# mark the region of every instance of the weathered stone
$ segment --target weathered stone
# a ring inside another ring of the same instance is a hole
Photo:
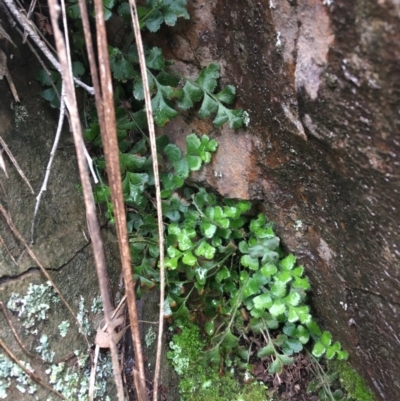
[[[233,133],[226,129],[214,130],[189,114],[179,122],[166,127],[166,131],[180,144],[190,131],[212,135],[219,140],[219,150],[211,165],[197,179],[213,187],[224,196],[258,200],[269,218],[274,222],[286,248],[295,253],[307,271],[312,283],[312,302],[321,322],[349,352],[351,364],[370,382],[380,400],[400,399],[400,338],[399,334],[400,282],[399,178],[400,78],[400,8],[397,1],[300,0],[296,1],[223,0],[190,2],[191,21],[180,24],[173,31],[190,45],[190,54],[177,56],[170,45],[173,35],[161,43],[170,58],[177,58],[176,67],[193,74],[193,65],[199,69],[213,60],[222,65],[222,83],[234,83],[239,91],[237,105],[250,113],[249,129]],[[190,67],[180,61],[191,58],[194,53],[194,61]]]

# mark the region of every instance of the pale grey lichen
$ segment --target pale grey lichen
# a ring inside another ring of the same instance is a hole
[[[48,314],[52,306],[60,300],[49,282],[40,285],[29,284],[26,295],[13,293],[8,301],[7,306],[10,310],[18,314],[19,319],[30,334],[38,334],[37,323],[48,319]],[[45,372],[49,377],[49,382],[55,390],[59,391],[67,400],[88,401],[90,369],[88,365],[88,356],[79,351],[74,351],[78,361],[73,367],[69,367],[65,363],[51,364]],[[22,393],[28,393],[33,394],[36,390],[36,386],[20,367],[12,362],[5,355],[0,354],[0,399],[8,398],[7,389],[13,384]],[[111,399],[105,394],[109,393],[107,386],[108,379],[113,377],[111,360],[109,354],[105,357],[100,355],[96,373],[96,378],[95,398],[107,401]],[[92,329],[88,311],[85,306],[85,298],[80,295],[77,318],[85,334],[90,335]],[[44,334],[39,338],[39,343],[35,349],[46,362],[52,362],[55,354],[51,349],[48,336]],[[95,297],[90,308],[92,313],[99,313],[103,311],[101,297]],[[63,320],[58,326],[62,337],[66,336],[71,323],[67,320]]]
[[[183,355],[183,351],[180,345],[176,344],[176,343],[172,341],[169,343],[171,351],[168,352],[168,358],[171,359],[174,368],[178,375],[182,375],[188,370],[189,366],[189,357]]]
[[[248,112],[246,111],[244,111],[243,116],[243,120],[246,127],[248,127],[250,123],[250,116]]]
[[[40,341],[40,345],[36,347],[36,351],[41,355],[42,359],[48,362],[52,362],[54,358],[55,353],[54,352],[50,350],[50,346],[48,340],[48,336],[46,335],[42,335],[39,341]]]
[[[16,104],[15,107],[15,125],[18,129],[23,121],[24,123],[29,115],[27,110],[25,106],[20,104]]]
[[[60,323],[58,327],[60,332],[60,336],[63,337],[65,337],[67,334],[68,330],[70,326],[70,322],[68,321],[64,321]]]
[[[83,334],[90,335],[91,333],[91,325],[88,316],[88,311],[85,307],[85,301],[84,297],[80,294],[80,299],[78,309],[77,319],[80,325],[80,327],[79,331],[85,333]]]
[[[296,220],[294,225],[294,229],[297,231],[299,231],[303,226],[303,224],[301,220]]]
[[[101,296],[98,296],[94,298],[92,303],[91,310],[92,313],[102,313],[103,311],[103,306]]]
[[[172,316],[172,310],[169,303],[168,299],[165,299],[163,305],[163,316],[166,317]]]
[[[152,326],[150,326],[145,336],[145,343],[147,347],[149,347],[153,344],[156,339],[156,334]]]
[[[26,296],[21,296],[20,294],[12,293],[6,306],[12,311],[18,313],[18,318],[23,321],[23,326],[33,334],[37,332],[34,328],[37,321],[46,320],[48,312],[52,304],[58,303],[59,299],[50,282],[38,285],[30,283],[28,289]]]
[[[32,381],[28,375],[16,364],[3,354],[0,354],[0,399],[6,399],[8,395],[7,390],[11,385],[13,379],[17,382],[16,387],[21,393],[25,393],[34,394],[37,390],[36,384]],[[28,363],[23,363],[24,367],[30,371],[34,372],[32,368]]]
[[[89,380],[88,375],[84,375],[78,370],[67,367],[65,363],[61,363],[56,365],[51,365],[49,369],[45,371],[49,376],[49,381],[53,388],[63,394],[68,400],[87,401],[88,399]]]

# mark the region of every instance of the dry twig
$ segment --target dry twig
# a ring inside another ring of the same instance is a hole
[[[58,21],[60,10],[57,0],[48,0],[50,14],[60,65],[61,71],[66,93],[65,102],[70,114],[71,122],[78,162],[78,166],[81,180],[86,211],[86,215],[93,247],[96,268],[106,321],[108,325],[108,332],[110,340],[110,347],[113,367],[118,396],[119,401],[124,399],[122,383],[115,338],[116,334],[112,328],[111,323],[112,306],[108,286],[108,276],[105,261],[103,242],[100,233],[100,227],[97,219],[96,212],[88,170],[83,149],[84,145],[82,131],[82,127],[80,122],[75,93],[72,73],[69,67],[70,63],[66,45],[61,31],[58,25]]]
[[[150,94],[144,52],[135,0],[129,0],[131,8],[131,15],[138,52],[143,84],[147,118],[152,156],[155,186],[156,190],[156,203],[158,227],[159,241],[160,267],[160,303],[159,324],[156,361],[153,388],[153,401],[157,401],[158,397],[158,386],[160,370],[162,347],[162,341],[164,320],[163,311],[165,292],[164,252],[164,239],[162,213],[158,162],[154,124]]]
[[[63,124],[65,115],[64,86],[63,84],[62,87],[60,105],[59,119],[56,133],[52,148],[50,154],[50,158],[46,168],[45,176],[41,187],[39,193],[36,198],[36,203],[33,217],[31,227],[31,243],[34,244],[34,227],[41,199],[43,192],[47,190],[47,185],[50,174],[51,169],[54,158],[61,134]]]
[[[3,302],[0,301],[0,308],[1,308],[9,326],[15,338],[22,350],[32,358],[37,358],[41,359],[38,356],[33,354],[29,351],[27,349],[22,342],[19,337],[16,331],[13,326]]]
[[[14,263],[14,264],[18,266],[18,264],[14,257],[12,255],[9,249],[6,244],[1,235],[0,236],[0,243],[3,245],[7,252],[10,257]]]
[[[108,50],[104,19],[103,4],[101,0],[95,0],[96,26],[96,32],[98,55],[98,62],[101,80],[98,75],[97,70],[85,1],[79,1],[85,36],[86,45],[88,50],[90,67],[93,84],[95,88],[95,98],[106,162],[108,176],[110,184],[111,194],[116,222],[116,227],[122,265],[122,269],[127,297],[127,301],[137,368],[132,372],[139,401],[147,401],[147,397],[143,358],[140,340],[140,334],[134,286],[132,275],[130,251],[127,233],[125,208],[122,189],[119,159],[119,151],[117,137],[111,75],[108,54]]]
[[[9,85],[14,98],[15,102],[20,102],[16,88],[12,79],[12,77],[8,69],[7,64],[7,57],[5,53],[0,49],[0,79],[3,79],[4,75]]]
[[[18,163],[12,154],[4,140],[3,140],[1,136],[0,137],[0,144],[7,154],[15,167],[20,175],[26,183],[30,189],[32,194],[34,194],[34,191],[29,181],[23,172]]]
[[[33,380],[50,391],[54,393],[62,399],[67,400],[63,395],[43,381],[42,379],[35,375],[22,364],[0,338],[0,345],[7,354],[9,358],[23,370],[26,375],[27,375]]]
[[[18,11],[15,5],[13,0],[3,0],[12,15],[29,35],[43,53],[48,59],[55,68],[61,73],[61,68],[60,64],[49,50],[46,45],[38,35],[32,28],[29,21],[26,16]],[[74,77],[75,83],[83,88],[88,92],[93,95],[95,90],[78,79]]]
[[[95,342],[95,350],[93,362],[90,375],[89,386],[89,401],[93,401],[94,397],[94,392],[96,373],[99,352],[101,348],[109,348],[109,342],[110,340],[106,332],[108,327],[107,323],[104,325],[104,318],[100,323],[99,328],[97,331]],[[120,315],[124,313],[125,308],[126,294],[122,299],[117,307],[114,311],[112,315],[112,324],[114,328],[115,328],[122,324],[124,319],[124,318]],[[116,335],[117,344],[130,326],[127,326]]]

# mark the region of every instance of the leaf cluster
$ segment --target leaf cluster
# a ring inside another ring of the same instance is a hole
[[[210,344],[207,356],[211,362],[219,363],[234,351],[243,360],[240,364],[245,370],[251,355],[250,351],[244,349],[240,341],[241,336],[258,335],[264,336],[266,345],[257,351],[257,358],[271,357],[269,373],[279,373],[285,365],[293,363],[293,355],[301,351],[313,339],[314,345],[312,352],[317,358],[325,354],[327,358],[347,359],[347,355],[338,342],[333,343],[330,333],[322,331],[312,316],[307,301],[307,292],[310,288],[309,280],[304,275],[304,267],[296,265],[296,258],[292,255],[285,256],[280,248],[280,242],[271,225],[262,213],[252,218],[248,216],[251,206],[249,202],[225,199],[221,201],[203,188],[190,188],[184,184],[191,171],[196,171],[205,163],[210,162],[212,153],[217,150],[217,142],[205,135],[200,137],[192,133],[186,137],[186,153],[163,137],[158,137],[159,160],[161,164],[161,175],[166,254],[165,265],[167,272],[167,294],[164,307],[165,315],[188,321],[201,319]],[[135,278],[140,281],[143,289],[150,289],[158,284],[158,232],[153,210],[154,180],[147,141],[145,137],[136,143],[129,152],[121,153],[121,167],[124,172],[123,181],[124,198],[128,209],[128,225]],[[95,192],[95,197],[99,202],[110,196],[108,189],[102,183]],[[98,166],[103,167],[100,159]]]
[[[59,72],[55,70],[49,70],[47,73],[44,69],[40,69],[36,74],[36,78],[41,84],[47,88],[41,92],[41,96],[50,103],[51,107],[56,108],[60,108],[60,100],[62,81],[61,76]],[[85,72],[85,68],[83,64],[79,61],[74,61],[72,64],[72,71],[74,76],[80,78]]]
[[[280,241],[263,214],[250,218],[250,202],[226,199],[220,200],[203,188],[193,188],[184,184],[189,175],[211,161],[212,154],[217,148],[217,142],[206,135],[200,137],[193,133],[186,137],[187,148],[185,154],[165,136],[158,137],[157,146],[160,171],[167,274],[167,295],[164,305],[165,315],[176,319],[201,321],[209,341],[207,357],[210,361],[219,364],[223,361],[228,366],[232,352],[240,358],[239,365],[247,370],[252,351],[243,348],[242,340],[252,335],[261,336],[266,344],[256,353],[259,358],[270,357],[269,373],[279,373],[310,340],[314,341],[313,356],[346,359],[347,354],[328,332],[323,332],[312,318],[306,294],[310,287],[302,266],[298,266],[293,255],[285,256],[280,247]],[[134,278],[141,283],[138,294],[159,285],[158,257],[158,229],[153,207],[155,194],[154,176],[148,138],[144,134],[147,124],[144,108],[144,92],[136,47],[129,37],[123,47],[109,47],[110,64],[115,87],[116,116],[124,199],[127,209],[127,221]],[[216,62],[204,67],[196,78],[181,77],[170,72],[168,62],[158,47],[147,47],[145,51],[148,78],[155,123],[161,128],[181,112],[197,107],[200,118],[212,118],[216,128],[228,123],[231,128],[238,128],[248,124],[248,114],[242,110],[230,110],[237,94],[234,86],[219,87],[220,67]],[[185,0],[148,0],[138,10],[141,27],[155,33],[163,23],[174,26],[179,18],[189,19]],[[114,11],[130,22],[130,11],[128,2],[105,0],[104,5],[105,17],[109,19]],[[94,190],[95,201],[107,205],[107,216],[113,222],[113,208],[107,183],[101,182]],[[72,0],[67,5],[68,14],[75,22],[72,38],[78,49],[83,49],[83,44],[79,37],[79,8],[76,0]],[[96,145],[101,146],[96,116],[89,113],[85,138]],[[53,83],[59,90],[60,82],[58,74],[52,71],[48,77],[42,70],[37,77],[47,87]],[[74,62],[74,74],[78,76],[85,73],[85,60]],[[57,106],[56,93],[52,87],[45,90],[43,96]],[[102,171],[105,166],[104,157],[96,159],[96,167]],[[142,133],[141,139],[132,139],[132,133]]]
[[[141,29],[147,28],[151,32],[157,32],[163,23],[169,26],[174,26],[179,18],[189,19],[190,18],[186,8],[187,0],[147,0],[145,5],[137,7],[138,15]],[[118,8],[118,13],[123,17],[125,21],[130,22],[131,20],[130,7],[128,2],[123,1]]]
[[[217,92],[220,67],[217,63],[212,63],[208,66],[203,68],[197,78],[193,80],[186,77],[177,76],[167,71],[168,63],[164,58],[161,50],[157,47],[145,49],[145,56],[147,68],[147,74],[152,101],[152,105],[155,123],[162,128],[166,123],[179,114],[178,109],[185,111],[199,105],[199,115],[202,119],[213,117],[214,126],[219,127],[228,122],[231,128],[239,128],[246,124],[247,115],[242,109],[232,110],[227,107],[235,101],[236,90],[234,86],[229,85]],[[140,108],[144,99],[143,83],[138,68],[138,59],[136,46],[132,44],[125,53],[117,48],[110,47],[109,53],[112,73],[116,81],[124,84],[125,89],[119,89],[127,97],[132,97]]]

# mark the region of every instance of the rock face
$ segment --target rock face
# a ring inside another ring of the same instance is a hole
[[[75,313],[81,315],[86,327],[86,332],[89,345],[93,344],[98,325],[103,316],[101,307],[91,308],[95,301],[99,299],[98,281],[88,232],[72,135],[65,124],[54,160],[47,189],[43,194],[35,225],[34,244],[31,244],[31,226],[37,196],[44,178],[57,126],[58,113],[39,95],[43,89],[36,80],[35,76],[40,68],[27,46],[21,44],[21,38],[13,38],[18,46],[15,50],[1,42],[0,47],[8,57],[8,68],[16,87],[21,103],[15,104],[6,80],[0,80],[0,136],[5,142],[32,186],[35,194],[31,192],[6,154],[2,153],[8,176],[0,169],[0,204],[7,210],[14,224],[52,278]],[[35,370],[36,376],[48,383],[50,374],[43,372],[51,367],[38,358],[42,335],[48,336],[49,352],[55,352],[53,363],[63,362],[75,372],[79,372],[82,387],[82,376],[87,378],[89,363],[80,370],[74,352],[78,350],[81,356],[89,355],[88,346],[67,309],[61,302],[54,302],[50,295],[35,301],[41,304],[38,310],[47,309],[46,318],[36,320],[34,327],[28,329],[23,326],[24,320],[17,317],[20,310],[27,307],[18,300],[19,311],[13,313],[6,307],[13,293],[25,299],[31,285],[37,285],[45,294],[54,294],[47,287],[45,278],[20,241],[15,237],[4,219],[0,216],[0,302],[5,306],[12,324],[22,343],[34,356],[26,354],[16,340],[0,307],[0,339],[18,359],[29,363]],[[158,320],[159,294],[154,292],[146,294],[140,305],[139,314],[146,323],[142,323],[143,349],[149,370],[148,379],[152,378],[155,362],[156,347],[154,343],[157,329],[151,322]],[[0,397],[14,400],[59,399],[39,384],[33,394],[28,393],[28,385],[19,390],[16,376],[4,378],[5,368],[2,364],[0,375]],[[119,253],[115,233],[109,226],[104,224],[102,232],[109,275],[113,295],[117,294],[120,272]],[[168,363],[166,355],[167,348],[164,344],[162,364],[162,382],[169,399],[175,400],[179,399],[176,374]],[[103,366],[97,376],[104,393],[98,398],[103,400],[107,394],[112,400],[116,399],[116,392],[113,382],[112,369],[105,353]],[[130,399],[135,399],[134,388],[132,381],[133,352],[128,335],[125,340],[124,369],[128,382],[127,389]],[[70,378],[72,384],[65,378],[62,370],[56,381],[59,390],[62,382],[64,394],[69,389],[69,399],[78,399],[79,384]],[[65,337],[60,336],[59,324],[67,320],[70,326]],[[0,346],[0,365],[6,353]]]
[[[209,124],[189,116],[168,126],[167,130],[179,142],[192,130],[213,135],[219,140],[220,147],[212,165],[198,180],[205,180],[223,196],[257,200],[270,219],[276,223],[276,229],[288,250],[294,252],[307,271],[313,286],[312,302],[324,326],[332,332],[350,354],[352,364],[367,380],[381,400],[400,400],[400,335],[398,330],[400,310],[400,180],[400,105],[400,4],[393,0],[293,0],[221,0],[189,2],[191,19],[165,34],[162,45],[179,70],[189,74],[212,61],[218,61],[222,67],[223,82],[237,85],[238,105],[250,113],[250,124],[247,130],[234,133],[225,128],[215,132]]]
[[[79,178],[72,135],[67,129],[63,130],[46,191],[43,195],[36,221],[34,244],[31,244],[31,224],[37,196],[43,181],[57,125],[57,115],[39,95],[43,89],[35,79],[35,75],[39,69],[31,52],[18,38],[14,38],[19,48],[9,48],[2,40],[1,47],[8,56],[8,68],[16,87],[21,103],[15,104],[6,80],[0,81],[0,134],[34,189],[33,195],[6,154],[2,154],[9,178],[0,170],[0,202],[10,215],[13,223],[51,276],[76,315],[81,305],[86,311],[81,310],[89,326],[87,334],[91,344],[102,314],[91,311],[92,302],[99,297],[98,284],[86,222],[83,197],[79,188]],[[27,355],[18,344],[1,309],[0,314],[0,338],[18,359],[31,364],[37,376],[48,382],[49,378],[43,371],[48,368],[38,357],[42,336],[47,336],[48,351],[56,353],[53,362],[64,361],[72,368],[76,362],[73,352],[79,350],[82,355],[88,355],[88,346],[73,319],[62,302],[53,303],[50,297],[38,297],[35,301],[41,303],[37,310],[49,309],[46,313],[46,319],[38,319],[32,329],[27,329],[16,315],[29,305],[18,302],[19,311],[15,314],[8,310],[12,324],[24,345],[35,357]],[[46,292],[46,280],[35,263],[30,257],[21,241],[13,234],[5,220],[0,216],[0,300],[6,307],[13,293],[25,299],[30,285],[41,285],[40,289]],[[29,394],[26,386],[22,386],[26,393],[17,389],[15,376],[6,378],[2,375],[0,382],[2,396],[10,400],[49,399],[52,394],[46,389],[38,385],[35,393]],[[119,269],[118,249],[113,232],[103,232],[111,279],[118,279]],[[62,337],[58,326],[63,321],[70,321],[67,336]],[[6,354],[1,346],[0,351],[1,356]],[[10,378],[10,387],[4,386]]]

